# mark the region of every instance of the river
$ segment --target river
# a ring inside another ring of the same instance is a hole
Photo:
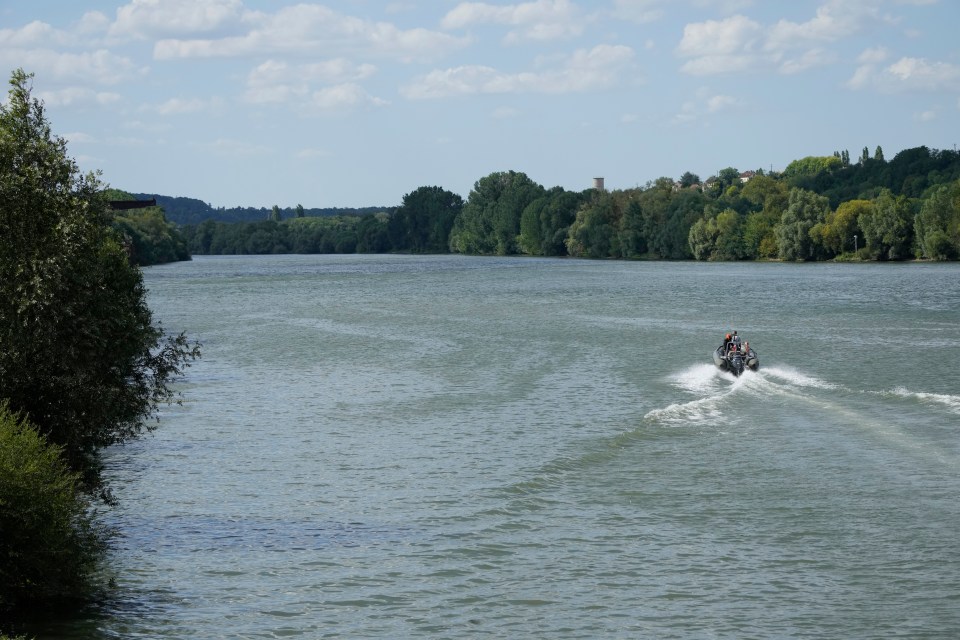
[[[106,517],[118,532],[109,561],[116,574],[117,597],[77,618],[49,623],[40,636],[71,638],[789,638],[957,638],[960,619],[960,264],[722,264],[461,257],[353,256],[206,257],[144,270],[151,307],[166,329],[201,340],[204,354],[179,386],[185,404],[164,409],[156,433],[107,453],[107,472],[120,502]],[[737,379],[717,371],[709,356],[724,334],[736,328],[758,352],[762,367]]]

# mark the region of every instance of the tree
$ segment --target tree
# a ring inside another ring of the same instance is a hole
[[[858,224],[859,217],[872,209],[873,203],[868,200],[852,200],[840,204],[836,211],[827,213],[823,222],[814,225],[810,232],[813,239],[824,248],[826,254],[830,256],[836,256],[848,250],[852,251],[855,249],[853,237],[857,235],[862,237],[863,233]]]
[[[695,186],[700,184],[700,179],[698,175],[688,171],[683,173],[680,179],[680,184],[681,188],[687,188]]]
[[[589,202],[584,204],[577,212],[574,222],[570,227],[566,243],[568,252],[571,256],[595,258],[619,257],[619,239],[615,230],[619,228],[621,213],[615,197],[611,192],[601,191]]]
[[[462,253],[507,255],[518,252],[517,239],[520,233],[520,221],[523,210],[532,202],[544,194],[543,187],[535,183],[523,173],[510,171],[493,173],[476,182],[462,210],[455,220],[451,233],[449,246],[452,251]]]
[[[394,248],[398,250],[408,250],[420,253],[426,252],[437,253],[447,251],[450,233],[456,219],[463,207],[463,202],[460,196],[437,186],[424,186],[404,196],[402,205],[391,215],[388,227]]]
[[[881,146],[877,145],[874,155],[874,159],[880,162],[884,162],[884,158],[883,153]]]
[[[276,222],[280,222],[282,218],[282,215],[278,205],[273,205],[270,216],[269,220]]]
[[[830,209],[828,199],[807,190],[795,188],[789,192],[788,206],[775,230],[779,245],[780,257],[786,260],[807,260],[814,257],[814,246],[809,231],[819,222],[823,222]]]
[[[865,249],[872,258],[882,260],[897,260],[905,257],[911,244],[912,221],[913,217],[909,202],[904,196],[895,196],[885,188],[874,201],[874,206],[859,215],[858,224],[863,231],[865,242]]]
[[[31,97],[30,76],[19,69],[12,74],[9,101],[0,106],[0,399],[8,399],[11,410],[21,413],[50,441],[60,446],[72,468],[83,471],[89,487],[98,483],[98,449],[136,437],[150,427],[147,420],[156,415],[157,405],[176,399],[171,383],[199,352],[199,345],[190,345],[185,335],[166,336],[160,326],[153,323],[140,270],[131,264],[116,232],[110,227],[106,201],[97,174],[81,175],[74,161],[66,155],[66,141],[52,134],[42,103]]]
[[[304,208],[301,204],[297,204],[296,206],[295,213],[295,217],[298,218],[302,218],[305,216],[305,212]]]
[[[942,185],[934,190],[923,203],[914,223],[914,229],[917,247],[916,256],[937,260],[955,259],[960,253],[960,179],[948,185]]]
[[[0,618],[11,611],[49,606],[51,601],[82,598],[88,591],[98,555],[103,545],[103,538],[92,522],[87,502],[80,491],[78,475],[68,469],[57,447],[50,445],[22,416],[11,412],[6,402],[0,402]]]

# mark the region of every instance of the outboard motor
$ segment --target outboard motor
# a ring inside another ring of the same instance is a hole
[[[743,373],[745,366],[744,357],[738,353],[732,353],[728,358],[728,365],[731,371],[735,376],[739,376]]]

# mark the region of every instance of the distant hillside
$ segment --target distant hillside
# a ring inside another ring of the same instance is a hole
[[[167,220],[178,225],[198,224],[206,220],[212,220],[222,222],[253,222],[269,219],[272,210],[267,208],[242,207],[224,208],[215,208],[198,199],[183,197],[174,197],[157,194],[138,193],[133,195],[137,199],[156,199],[157,205],[163,208]],[[384,207],[365,207],[361,208],[304,208],[304,217],[316,217],[346,215],[362,215],[388,210]],[[292,208],[280,208],[283,219],[296,217],[296,210]]]

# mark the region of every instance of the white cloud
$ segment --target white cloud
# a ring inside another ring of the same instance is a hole
[[[508,42],[535,41],[551,40],[579,35],[583,29],[583,20],[577,7],[568,0],[536,0],[531,2],[509,5],[495,5],[479,2],[466,2],[458,5],[444,16],[440,25],[445,29],[460,29],[489,24],[502,25],[516,28],[508,33],[504,40]]]
[[[119,94],[108,92],[100,92],[84,87],[69,87],[52,91],[41,91],[36,94],[47,106],[91,106],[102,107],[118,102],[121,98]]]
[[[778,67],[779,72],[785,75],[789,75],[802,72],[812,68],[828,65],[836,60],[836,56],[830,52],[819,48],[815,48],[804,52],[798,57],[785,60]]]
[[[843,40],[863,29],[865,25],[883,19],[873,4],[846,0],[829,0],[818,8],[814,17],[805,22],[780,21],[770,26],[763,25],[743,15],[736,15],[720,20],[711,20],[686,25],[682,39],[677,49],[677,55],[688,60],[680,67],[683,72],[695,75],[708,75],[758,69],[771,69],[783,74],[792,74],[833,63],[838,57],[825,46]]]
[[[299,4],[283,7],[273,14],[248,14],[244,17],[245,29],[243,33],[216,38],[170,38],[158,40],[154,47],[154,57],[160,60],[215,57],[260,56],[280,53],[296,55],[319,55],[350,52],[371,56],[388,56],[402,61],[427,60],[446,52],[466,45],[470,40],[422,28],[403,30],[389,23],[368,21],[338,13],[322,5]]]
[[[937,119],[937,112],[934,110],[927,110],[922,112],[915,114],[914,118],[919,122],[929,122],[933,121]]]
[[[686,101],[682,104],[678,113],[673,116],[672,123],[678,125],[686,125],[701,121],[707,116],[731,109],[742,107],[744,103],[741,99],[726,94],[716,94],[705,87],[701,87],[696,91],[694,99]]]
[[[85,143],[87,144],[96,142],[95,138],[89,134],[80,132],[66,133],[61,137],[70,143]]]
[[[130,3],[117,9],[116,19],[109,29],[109,35],[115,39],[124,40],[132,38],[149,38],[173,35],[208,33],[217,32],[226,28],[238,28],[249,11],[245,11],[241,0],[133,0]]]
[[[862,65],[855,70],[854,74],[846,83],[848,88],[855,89],[873,88],[885,92],[955,90],[960,89],[960,66],[944,62],[928,61],[923,58],[904,57],[881,70],[874,65]]]
[[[716,95],[709,97],[706,101],[706,108],[709,113],[714,113],[739,104],[738,100],[730,96],[724,95]]]
[[[206,100],[196,98],[190,99],[176,98],[172,98],[152,108],[158,113],[165,116],[194,113],[207,111],[218,108],[223,104],[218,99]]]
[[[284,61],[270,60],[261,64],[251,71],[247,79],[246,101],[253,103],[289,103],[295,106],[310,106],[326,109],[365,105],[381,106],[387,103],[383,100],[370,96],[355,82],[369,77],[377,71],[373,65],[354,63],[342,58],[300,65],[291,65]]]
[[[863,64],[877,64],[885,61],[888,57],[888,51],[882,47],[876,47],[874,48],[870,48],[865,50],[858,56],[857,61]]]
[[[623,45],[599,45],[590,50],[579,50],[562,60],[558,67],[534,72],[505,73],[488,66],[472,65],[433,71],[401,89],[401,94],[410,99],[426,99],[458,95],[512,93],[546,93],[557,94],[579,92],[602,89],[613,85],[620,80],[621,73],[629,67],[634,55],[633,50]]]
[[[20,67],[30,70],[45,80],[66,81],[79,84],[84,83],[104,85],[115,85],[146,73],[146,69],[140,68],[129,58],[119,56],[104,49],[82,53],[61,52],[44,48],[35,49],[0,49],[0,64],[13,68]]]
[[[664,0],[614,0],[614,7],[611,11],[611,15],[618,20],[624,20],[640,24],[644,24],[656,21],[663,17],[665,11],[660,7]]]
[[[334,86],[325,87],[313,92],[310,101],[311,106],[324,110],[337,110],[362,106],[383,106],[389,103],[367,93],[362,87],[353,83],[346,83]]]

